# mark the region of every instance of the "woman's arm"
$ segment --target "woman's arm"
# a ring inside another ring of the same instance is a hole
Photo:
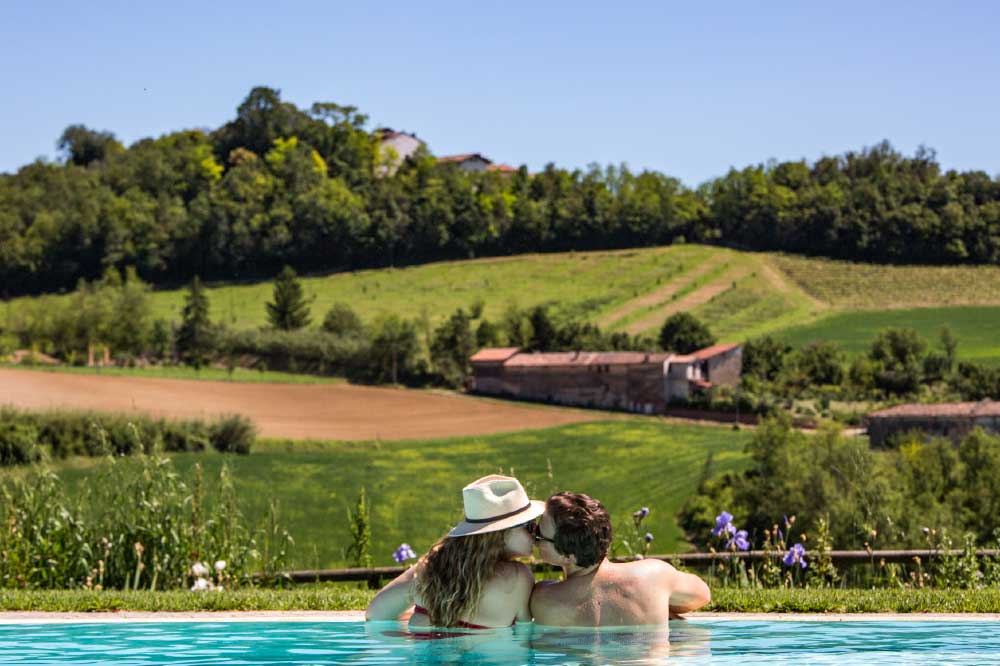
[[[517,623],[532,623],[532,612],[530,606],[530,601],[535,583],[534,574],[530,567],[522,563],[518,563],[518,574],[517,585],[519,589],[519,595],[520,601],[516,617]]]
[[[365,615],[365,620],[396,620],[401,618],[414,604],[411,585],[415,575],[416,566],[412,566],[378,592],[366,608]]]

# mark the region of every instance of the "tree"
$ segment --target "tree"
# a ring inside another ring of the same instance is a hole
[[[179,355],[183,361],[198,369],[207,363],[209,354],[212,348],[213,338],[212,326],[209,317],[209,301],[199,277],[195,276],[188,288],[182,313],[182,321],[176,340]]]
[[[68,162],[80,166],[87,166],[92,162],[104,160],[108,155],[125,150],[111,132],[92,130],[81,124],[76,124],[66,128],[57,143],[58,149],[64,153]]]
[[[469,359],[476,350],[477,343],[472,331],[469,318],[462,308],[458,308],[450,317],[437,328],[434,334],[430,349],[432,363],[445,382],[452,386],[460,386],[471,371]]]
[[[835,343],[828,341],[811,343],[799,350],[795,355],[794,365],[807,379],[810,385],[837,385],[841,383],[844,377],[843,359],[841,350]]]
[[[792,350],[791,346],[770,336],[765,336],[747,341],[743,344],[742,358],[742,372],[744,376],[752,376],[764,381],[774,381],[784,367],[786,357]]]
[[[659,340],[660,345],[663,350],[683,354],[687,354],[712,345],[716,340],[706,325],[687,312],[679,312],[667,318],[660,331]]]
[[[352,308],[345,303],[338,302],[333,304],[326,314],[321,327],[325,332],[344,337],[360,337],[364,331],[364,326],[361,320]]]
[[[957,359],[957,355],[958,341],[951,330],[949,326],[943,326],[940,332],[940,340],[946,361],[945,371],[949,374],[954,370]]]
[[[923,377],[922,373],[927,345],[916,330],[907,328],[888,328],[879,331],[871,346],[868,355],[875,367],[875,383],[877,387],[889,393],[899,395],[911,393],[917,390]]]
[[[532,309],[529,317],[532,333],[530,348],[534,351],[551,351],[557,346],[557,330],[550,317],[546,306],[539,305]]]
[[[414,366],[419,347],[416,327],[413,322],[402,319],[395,315],[390,315],[377,323],[375,336],[372,341],[370,365],[376,381],[388,381],[396,385],[402,376],[408,375]]]
[[[294,270],[289,266],[285,266],[275,281],[273,289],[273,301],[266,304],[269,322],[274,329],[289,331],[301,329],[310,323],[310,303],[305,297],[301,285]]]

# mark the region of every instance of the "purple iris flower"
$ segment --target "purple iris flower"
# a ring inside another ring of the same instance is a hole
[[[805,559],[806,551],[801,543],[795,543],[789,550],[783,558],[783,563],[787,566],[792,566],[798,563],[803,569],[807,567],[807,564]]]
[[[723,534],[734,534],[737,530],[732,523],[733,515],[725,511],[724,510],[720,515],[716,517],[716,527],[712,529],[712,535],[717,537]]]
[[[731,538],[727,544],[726,548],[731,549],[735,546],[736,550],[745,551],[749,550],[750,546],[748,539],[748,534],[746,530],[738,530],[733,538]]]
[[[409,544],[403,543],[395,550],[392,556],[397,563],[402,563],[406,560],[416,558],[416,555]]]
[[[653,535],[652,534],[647,532],[645,535],[645,542],[647,543],[651,543],[654,539]]]

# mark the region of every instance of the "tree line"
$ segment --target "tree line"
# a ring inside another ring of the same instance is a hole
[[[653,171],[633,172],[624,165],[570,170],[549,165],[539,173],[466,173],[454,165],[439,164],[423,149],[395,168],[362,114],[355,107],[319,102],[304,110],[282,99],[277,90],[258,86],[237,108],[235,118],[216,130],[183,130],[123,146],[112,133],[76,125],[68,127],[57,142],[64,159],[56,164],[39,160],[0,178],[0,297],[71,289],[79,279],[96,280],[109,268],[134,267],[141,279],[154,284],[183,284],[196,275],[209,280],[271,277],[287,264],[301,271],[327,271],[528,252],[603,249],[699,242],[881,262],[932,263],[1000,263],[1000,180],[980,171],[942,172],[933,152],[922,148],[908,158],[885,144],[815,161],[773,162],[737,169],[694,189],[667,175]]]

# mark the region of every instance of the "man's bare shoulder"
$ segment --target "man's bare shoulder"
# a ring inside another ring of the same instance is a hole
[[[646,575],[661,575],[665,576],[677,570],[673,566],[666,562],[655,558],[648,558],[620,564],[622,568],[630,573]]]

